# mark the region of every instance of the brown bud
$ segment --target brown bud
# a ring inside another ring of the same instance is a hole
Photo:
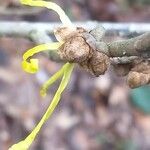
[[[55,35],[64,41],[66,42],[59,48],[58,53],[62,59],[70,62],[77,63],[83,68],[90,72],[96,76],[98,76],[105,73],[110,63],[109,58],[108,56],[100,52],[96,51],[96,41],[94,37],[88,33],[85,29],[81,28],[77,28],[75,31],[71,31],[67,28],[58,28],[55,33]]]
[[[58,41],[66,41],[67,37],[73,36],[71,35],[74,34],[75,31],[70,28],[66,27],[60,27],[54,30],[55,37],[56,37]]]
[[[150,74],[146,74],[132,71],[130,72],[129,73],[127,78],[127,82],[128,84],[131,88],[135,88],[140,86],[145,85],[150,83]]]
[[[94,51],[93,55],[92,56],[89,60],[87,60],[84,62],[80,63],[80,66],[87,71],[96,76],[98,76],[105,73],[105,72],[108,68],[110,64],[109,57],[106,55],[97,51]]]
[[[58,51],[59,54],[61,58],[70,62],[80,63],[84,61],[90,57],[91,57],[92,53],[91,55],[92,51],[89,45],[85,42],[84,38],[77,36],[75,37],[73,37],[67,40],[61,47]]]
[[[136,61],[133,65],[132,71],[133,71],[146,74],[150,74],[150,61],[146,60],[148,61],[144,60],[146,61],[137,62],[136,64]]]
[[[89,68],[91,69],[95,76],[98,76],[105,73],[105,72],[108,68],[110,64],[109,57],[106,55],[97,51],[94,51],[93,55],[89,62]]]
[[[66,40],[74,36],[78,36],[83,33],[87,31],[83,28],[79,27],[75,28],[77,29],[75,30],[71,28],[65,27],[60,27],[54,30],[55,37],[56,35],[57,40],[62,41],[68,41]]]

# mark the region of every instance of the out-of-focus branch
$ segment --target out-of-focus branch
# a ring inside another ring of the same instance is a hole
[[[31,31],[35,30],[39,31],[43,31],[49,33],[53,33],[54,28],[59,27],[62,25],[59,23],[44,23],[20,22],[14,22],[0,21],[0,36],[15,36],[28,37]],[[130,31],[130,33],[135,32],[140,34],[146,32],[150,31],[150,24],[148,23],[136,23],[138,24],[132,23],[107,23],[107,22],[102,23],[94,21],[89,21],[85,22],[75,22],[74,24],[79,27],[82,27],[88,30],[91,30],[95,28],[100,25],[104,27],[107,30],[118,31],[122,33],[127,33],[127,35]]]
[[[44,9],[41,8],[37,8],[39,9],[35,8],[31,8],[33,9],[27,8],[17,8],[19,7],[15,8],[10,8],[4,7],[0,7],[0,14],[3,15],[12,15],[10,16],[15,15],[19,16],[28,15],[33,15],[39,13]]]

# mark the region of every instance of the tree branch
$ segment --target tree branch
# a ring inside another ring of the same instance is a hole
[[[150,57],[150,32],[147,32],[137,37],[125,40],[120,41],[116,41],[108,44],[109,49],[108,47],[109,54],[111,57],[115,57],[132,56],[140,56],[148,58]]]
[[[137,57],[131,57],[128,59],[128,56],[135,56],[150,57],[150,24],[146,23],[139,24],[127,23],[102,23],[96,22],[92,21],[94,22],[83,22],[85,23],[80,22],[76,22],[75,25],[80,27],[80,26],[90,31],[91,30],[98,27],[99,25],[104,27],[107,31],[114,30],[112,31],[117,31],[121,33],[127,34],[131,32],[135,32],[139,34],[143,34],[142,33],[147,31],[148,32],[140,36],[130,39],[119,41],[115,41],[111,43],[106,43],[108,48],[108,52],[105,52],[103,48],[102,52],[109,54],[110,57],[120,57],[118,63],[122,63],[129,62]],[[0,24],[0,37],[20,37],[27,38],[33,41],[38,44],[43,43],[51,42],[52,41],[50,35],[51,34],[52,34],[54,29],[61,26],[61,24],[57,23],[39,23],[19,22],[13,22],[1,21]],[[55,60],[56,57],[58,61],[58,56],[55,54],[51,53],[52,57]],[[102,47],[101,43],[97,42],[97,46],[98,48],[100,43],[100,49],[98,49],[101,53],[101,47]]]
[[[36,14],[41,12],[43,9],[44,8],[37,8],[39,9],[35,8],[30,9],[32,8],[21,8],[23,7],[19,8],[18,7],[16,8],[9,8],[1,6],[0,7],[0,14],[3,15],[12,15],[10,16],[14,15],[18,16],[29,15],[36,15]]]
[[[25,37],[29,38],[30,32],[37,30],[35,31],[43,31],[50,34],[51,33],[53,33],[54,28],[59,27],[62,25],[59,23],[45,23],[21,22],[16,22],[0,21],[0,34],[1,38],[3,36]],[[122,33],[120,34],[126,33],[126,34],[135,32],[141,34],[145,32],[146,32],[150,31],[150,24],[148,23],[136,23],[138,24],[130,23],[102,23],[94,21],[89,21],[85,22],[75,22],[75,25],[79,27],[82,27],[88,30],[91,30],[97,27],[98,26],[103,26],[106,30],[117,31]]]

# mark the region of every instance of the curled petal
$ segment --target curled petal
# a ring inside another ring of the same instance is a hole
[[[50,50],[56,50],[62,45],[58,42],[54,42],[56,43],[52,43],[44,44],[40,45],[28,50],[29,51],[25,52],[23,56],[22,67],[26,72],[32,73],[36,73],[38,70],[39,69],[38,64],[38,59],[30,59],[29,62],[26,60],[35,54],[41,52],[41,51]]]
[[[66,87],[70,79],[71,74],[74,66],[74,64],[71,64],[67,63],[64,70],[64,74],[62,80],[56,93],[53,99],[46,112],[38,124],[31,133],[26,139],[12,146],[9,150],[27,150],[30,146],[40,130],[43,125],[46,121],[51,115],[59,102],[62,93]]]
[[[39,0],[20,0],[22,4],[33,6],[41,7],[45,7],[49,9],[51,9],[57,12],[60,18],[60,19],[64,26],[68,26],[74,28],[74,27],[67,15],[65,13],[60,6],[59,7],[56,3],[50,2]]]
[[[26,72],[33,73],[37,72],[39,67],[38,66],[38,60],[36,59],[30,59],[30,63],[26,61],[22,61],[22,67]]]

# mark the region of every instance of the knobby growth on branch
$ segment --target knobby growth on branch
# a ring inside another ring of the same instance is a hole
[[[139,36],[128,40],[116,41],[109,43],[104,42],[105,32],[104,28],[99,26],[89,32],[82,28],[77,28],[76,32],[70,33],[67,30],[67,28],[60,28],[55,31],[56,36],[61,36],[66,42],[59,48],[59,52],[60,58],[70,62],[76,63],[80,65],[84,69],[85,69],[94,75],[97,76],[104,74],[111,64],[114,69],[119,76],[127,76],[127,83],[131,88],[135,88],[150,83],[150,59],[149,61],[150,53],[150,32],[145,33]]]
[[[75,26],[80,26],[78,29],[82,27],[82,30],[84,30],[84,35],[83,35],[78,39],[82,38],[82,40],[86,41],[85,44],[92,46],[92,49],[96,49],[97,53],[101,52],[102,54],[106,54],[109,58],[109,63],[114,69],[118,76],[127,76],[127,81],[128,85],[132,88],[136,88],[137,87],[145,84],[149,84],[149,71],[150,43],[150,32],[146,32],[143,34],[134,38],[123,40],[115,41],[108,43],[104,42],[105,37],[105,33],[107,34],[107,30],[105,31],[105,29],[99,23],[95,22],[87,22],[86,24],[80,23],[75,23]],[[1,27],[0,30],[0,37],[6,36],[11,37],[22,37],[27,38],[33,41],[38,44],[50,42],[52,41],[49,35],[50,34],[52,33],[52,28],[57,28],[55,27],[59,26],[59,28],[54,30],[57,31],[65,32],[64,28],[60,28],[60,24],[56,23],[52,24],[44,23],[38,23],[16,22],[0,22]],[[129,73],[131,70],[132,71],[136,64],[140,65],[141,63],[145,66],[143,62],[145,62],[145,60],[148,68],[146,68],[146,73],[141,71],[140,69],[136,71],[134,68],[134,72],[138,75],[131,77]],[[49,52],[51,60],[58,61],[58,62],[62,60],[59,56],[55,51],[51,51]],[[78,64],[93,74],[92,68],[89,64],[89,66],[85,65],[85,62],[83,63]],[[148,29],[147,25],[143,25],[141,24],[134,27],[136,27],[135,31],[136,30],[141,26],[146,28]],[[80,45],[77,46],[80,47],[80,56],[83,49],[83,46],[81,50]],[[76,52],[79,56],[79,49],[76,47],[78,49]],[[116,24],[116,26],[121,26],[121,24]],[[105,28],[109,29],[107,24]],[[66,33],[60,33],[65,36]],[[60,56],[65,60],[64,56]],[[132,79],[135,82],[131,82]],[[98,76],[97,73],[94,75]],[[115,29],[113,24],[113,29]],[[129,31],[130,29],[130,25],[129,27]],[[140,33],[142,33],[141,31],[140,29]],[[107,60],[107,64],[108,66],[108,62]],[[104,25],[105,27],[105,24],[101,24]],[[70,59],[67,60],[70,61]],[[69,38],[68,41],[69,43]],[[68,51],[70,50],[65,50]],[[107,68],[103,69],[104,70]]]

